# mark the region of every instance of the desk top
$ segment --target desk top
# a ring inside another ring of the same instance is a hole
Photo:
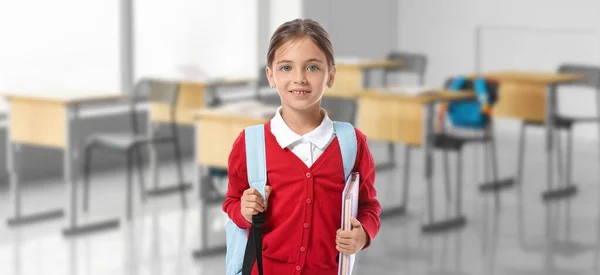
[[[0,91],[0,96],[5,98],[9,101],[17,99],[24,100],[34,100],[68,104],[89,103],[94,103],[108,101],[114,101],[126,98],[126,95],[119,93],[112,93],[96,91],[92,92],[85,92],[73,90],[57,90],[41,90],[17,92],[4,92]]]
[[[499,71],[481,74],[482,76],[491,78],[495,79],[499,81],[516,81],[531,82],[543,84],[549,84],[567,82],[581,79],[586,76],[579,74],[564,73],[550,72],[528,71],[520,70],[511,70],[509,71]],[[478,75],[476,74],[472,75],[469,77],[474,77]]]
[[[376,59],[356,58],[340,57],[338,60],[336,57],[336,65],[343,66],[355,66],[362,69],[385,68],[398,67],[403,65],[403,62],[400,60]]]
[[[198,77],[188,77],[176,74],[162,74],[158,75],[149,75],[144,77],[151,79],[161,80],[168,81],[175,81],[183,83],[192,83],[211,88],[215,87],[236,86],[247,85],[251,83],[256,82],[256,79],[248,77],[240,77],[236,76],[226,77],[202,78]]]
[[[194,118],[194,119],[209,118],[234,118],[243,117],[249,119],[258,120],[262,119],[266,120],[273,117],[279,105],[270,105],[255,101],[245,101],[247,102],[242,102],[227,104],[222,106],[198,109],[191,112]]]
[[[369,89],[361,93],[360,97],[367,98],[375,98],[389,100],[411,101],[422,104],[426,104],[434,102],[445,102],[467,100],[472,100],[476,98],[475,92],[469,92],[465,91],[457,92],[442,89],[428,88],[423,88],[419,91],[416,91],[417,88],[389,87],[384,88],[379,88]]]

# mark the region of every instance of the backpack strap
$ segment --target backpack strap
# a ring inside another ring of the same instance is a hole
[[[347,180],[351,173],[354,167],[357,153],[357,141],[355,129],[353,125],[349,123],[344,122],[340,122],[334,121],[333,124],[335,133],[338,139],[343,161],[344,173],[344,179]]]
[[[265,196],[264,188],[266,184],[267,175],[266,170],[266,156],[265,145],[264,124],[251,126],[245,129],[245,140],[246,160],[248,181],[251,188],[257,189],[264,198]]]
[[[466,78],[462,76],[458,77],[456,77],[450,85],[449,90],[454,91],[458,91],[462,88],[466,81]]]
[[[266,196],[264,189],[267,181],[265,140],[264,129],[264,124],[253,126],[245,128],[246,160],[248,181],[251,188],[256,188],[265,200]],[[244,256],[242,271],[242,275],[250,275],[255,261],[256,260],[259,273],[261,275],[263,274],[262,258],[262,227],[265,221],[265,212],[252,216],[252,222]]]

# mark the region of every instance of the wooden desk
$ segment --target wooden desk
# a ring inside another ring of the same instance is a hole
[[[459,93],[441,90],[433,90],[427,93],[413,94],[402,93],[402,88],[396,88],[392,89],[385,89],[384,93],[382,89],[368,89],[363,92],[358,99],[359,105],[357,119],[357,125],[370,139],[375,140],[396,143],[401,143],[413,146],[423,146],[426,127],[429,118],[427,112],[428,106],[433,106],[434,103],[464,100],[471,100],[475,98],[474,93],[461,92]]]
[[[63,150],[64,178],[68,188],[67,200],[68,218],[67,227],[63,229],[63,234],[70,235],[119,226],[117,219],[83,225],[78,225],[77,216],[78,209],[76,204],[78,172],[79,169],[73,168],[79,155],[80,144],[81,140],[80,134],[79,107],[83,104],[107,101],[115,101],[122,98],[122,94],[116,94],[98,93],[94,94],[77,91],[46,91],[42,92],[1,93],[7,100],[9,107],[8,117],[9,122],[7,144],[7,168],[10,179],[10,190],[13,208],[11,213],[15,216],[7,220],[9,225],[18,225],[62,217],[64,213],[62,209],[24,215],[22,214],[19,176],[21,172],[20,146],[36,146]]]
[[[256,80],[248,78],[219,78],[203,80],[186,79],[174,76],[175,77],[153,77],[156,79],[165,79],[179,81],[180,86],[175,113],[177,123],[186,126],[194,126],[195,120],[189,113],[195,110],[209,106],[219,105],[221,103],[217,93],[217,88],[241,86],[248,85]],[[154,196],[167,195],[176,192],[180,192],[180,188],[190,189],[191,184],[187,183],[180,183],[164,186],[159,186],[159,182],[158,155],[154,144],[149,144],[149,177],[151,180],[152,189],[147,191],[148,195]],[[159,124],[170,122],[171,117],[171,109],[168,104],[151,102],[147,130],[147,134],[150,138],[154,137]]]
[[[202,175],[202,167],[220,168],[227,169],[228,162],[228,158],[234,142],[242,130],[249,126],[265,123],[275,115],[278,105],[267,105],[253,101],[242,102],[197,110],[192,112],[192,117],[196,121],[195,130],[196,160],[194,165],[196,173],[194,177],[196,183],[200,190],[200,248],[193,253],[195,257],[199,257],[225,252],[225,246],[220,246],[213,248],[208,248],[208,237],[209,223],[207,211],[207,206],[212,203],[222,203],[222,199],[218,199],[216,202],[210,198],[210,178]]]
[[[481,74],[482,76],[500,81],[499,100],[493,109],[493,116],[511,118],[515,118],[525,122],[543,124],[546,129],[546,151],[547,173],[548,189],[542,196],[544,199],[565,197],[576,192],[575,186],[568,184],[571,186],[560,188],[553,188],[553,162],[552,158],[553,148],[554,120],[557,113],[557,98],[556,89],[552,86],[562,83],[566,83],[584,78],[585,75],[548,72],[514,71],[500,71]]]
[[[175,110],[178,124],[194,126],[194,119],[189,115],[190,111],[206,107],[212,105],[218,105],[219,101],[213,98],[218,98],[216,94],[216,89],[220,88],[240,86],[248,85],[256,80],[248,78],[218,78],[201,81],[183,79],[179,78],[171,78],[170,81],[179,81],[180,85],[178,100],[177,109]],[[150,103],[150,120],[154,123],[163,123],[170,122],[170,109],[168,104],[160,103]]]
[[[401,66],[403,63],[399,60],[373,59],[357,59],[341,58],[336,60],[336,76],[333,87],[325,89],[325,95],[329,96],[350,97],[357,97],[361,90],[369,86],[368,72],[373,69],[382,69]]]
[[[408,192],[410,164],[410,149],[414,147],[422,147],[425,155],[424,172],[424,177],[427,183],[428,219],[428,223],[421,228],[425,231],[434,231],[462,225],[467,221],[462,215],[460,191],[457,195],[456,217],[436,222],[434,218],[433,177],[433,140],[435,136],[434,128],[435,114],[435,104],[440,103],[454,101],[472,100],[476,98],[474,92],[454,92],[435,89],[416,94],[410,94],[401,88],[390,89],[370,89],[363,91],[358,99],[358,117],[357,121],[358,127],[369,139],[406,144],[404,155],[404,176],[403,180],[404,188],[402,202],[399,207],[385,209],[381,215],[388,216],[405,213],[408,199]],[[456,178],[461,178],[459,173]]]

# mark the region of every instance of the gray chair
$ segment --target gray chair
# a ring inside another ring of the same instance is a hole
[[[428,59],[424,54],[401,52],[394,51],[387,55],[387,60],[401,60],[403,64],[397,67],[388,68],[384,70],[382,82],[383,86],[387,86],[388,82],[389,75],[395,73],[410,73],[418,75],[418,84],[423,86],[425,79],[425,75],[427,68]]]
[[[572,143],[573,127],[578,123],[600,123],[600,71],[600,67],[580,64],[561,64],[557,71],[560,73],[573,73],[585,75],[583,79],[566,83],[558,84],[552,86],[550,92],[557,93],[558,88],[563,87],[582,87],[594,89],[596,93],[596,104],[598,116],[592,117],[573,117],[557,114],[553,114],[555,134],[553,133],[557,145],[558,159],[558,167],[559,177],[562,177],[563,167],[563,161],[565,166],[564,173],[564,182],[561,183],[562,187],[553,188],[550,180],[548,181],[549,189],[543,193],[542,197],[545,201],[555,199],[573,196],[577,191],[576,185],[572,183]],[[544,124],[539,122],[523,121],[521,125],[519,137],[519,144],[516,182],[520,183],[522,179],[525,153],[525,143],[526,127],[531,126],[543,126]],[[566,160],[562,159],[561,130],[566,132],[567,139]],[[548,170],[548,179],[551,179],[550,173],[555,172]],[[557,102],[551,103],[556,106]],[[600,124],[599,125],[599,135],[600,133]]]
[[[344,98],[340,97],[322,96],[321,107],[327,111],[330,119],[334,121],[347,122],[355,125],[355,122],[357,110],[357,100],[353,98]]]
[[[490,120],[480,136],[465,136],[453,134],[442,126],[441,132],[431,133],[426,137],[430,140],[432,151],[441,151],[442,155],[444,192],[447,206],[450,202],[454,202],[454,216],[441,220],[435,219],[433,189],[434,189],[433,178],[434,162],[433,160],[427,163],[425,168],[426,172],[428,212],[427,223],[422,226],[422,231],[426,233],[433,233],[461,227],[465,225],[467,221],[462,212],[463,174],[463,149],[465,145],[478,143],[486,145],[486,166],[488,161],[492,169],[491,175],[488,175],[488,168],[484,166],[484,175],[486,183],[480,185],[480,191],[498,191],[512,184],[512,179],[499,180],[498,176],[496,146],[493,131],[493,121]],[[411,151],[418,147],[412,146],[406,146],[404,153],[403,182],[402,181],[403,189],[400,207],[384,209],[381,214],[382,218],[406,213],[408,206],[410,175]],[[451,179],[449,153],[455,154],[455,180],[456,188],[453,196],[451,189]],[[488,90],[498,90],[498,84],[493,82],[487,82]],[[445,81],[445,87],[449,87],[454,80],[451,78]],[[496,203],[498,203],[498,192],[496,192]],[[465,89],[470,89],[470,87],[465,87]]]
[[[258,73],[257,78],[258,76],[258,79],[256,85],[256,100],[260,100],[262,96],[261,93],[261,89],[270,87],[265,71],[266,65],[261,65],[263,66],[259,66]]]
[[[423,54],[393,51],[387,55],[387,60],[401,60],[403,64],[401,66],[384,69],[382,76],[382,86],[388,86],[389,76],[395,73],[403,73],[416,74],[418,77],[418,85],[424,85],[428,61],[427,56]],[[380,165],[379,169],[395,168],[395,143],[388,143],[388,154],[390,161],[388,164]]]
[[[176,109],[179,92],[179,83],[173,82],[144,79],[136,83],[134,94],[130,106],[131,133],[108,133],[96,134],[88,138],[85,145],[83,169],[84,179],[84,199],[83,208],[86,212],[89,207],[90,174],[92,155],[94,151],[101,150],[124,154],[126,157],[127,210],[126,208],[127,219],[131,219],[132,213],[132,183],[134,159],[137,166],[140,180],[139,181],[142,201],[146,202],[146,192],[144,183],[142,155],[141,154],[144,147],[150,144],[171,143],[173,146],[179,182],[182,186],[180,187],[182,206],[186,207],[185,189],[183,185],[183,174],[179,141],[176,120]],[[141,133],[138,128],[139,122],[136,107],[139,99],[147,96],[151,102],[167,104],[170,108],[170,135],[149,138],[145,133]]]

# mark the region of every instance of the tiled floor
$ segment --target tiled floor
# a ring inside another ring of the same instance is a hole
[[[465,153],[464,198],[464,213],[468,220],[467,226],[459,231],[424,236],[420,230],[426,211],[421,152],[416,149],[411,164],[411,189],[408,215],[383,219],[380,233],[369,249],[359,253],[355,274],[473,274],[600,274],[600,208],[597,145],[578,142],[575,151],[576,163],[573,174],[580,191],[572,200],[549,204],[543,204],[540,195],[545,188],[545,165],[542,142],[531,142],[528,151],[524,182],[521,187],[504,191],[501,195],[499,209],[495,208],[494,195],[480,193],[476,187],[474,178],[478,169],[471,148]],[[178,195],[151,199],[146,205],[136,204],[136,217],[132,223],[122,220],[120,229],[74,238],[64,238],[60,232],[67,220],[51,221],[18,228],[8,228],[4,222],[0,223],[0,274],[134,275],[139,274],[224,274],[224,254],[197,260],[192,257],[192,251],[199,246],[199,211],[196,203],[197,191],[193,190],[186,195],[192,203],[187,210],[181,210]],[[125,209],[124,180],[123,170],[104,173],[96,173],[92,182],[92,197],[90,219],[123,215]],[[57,178],[36,182],[26,182],[24,192],[25,212],[64,205],[65,187]],[[384,207],[391,207],[398,204],[401,191],[402,169],[399,165],[396,170],[377,174],[377,182],[379,197]],[[515,171],[516,144],[513,137],[507,136],[498,141],[501,176],[510,176]],[[211,242],[218,244],[224,240],[222,213],[218,206],[211,210],[214,222],[211,226]],[[386,162],[386,145],[373,143],[372,149],[377,162]],[[9,217],[8,190],[4,187],[0,192],[0,199],[7,207],[0,207],[0,218]],[[445,207],[443,188],[436,188],[438,217],[443,216]],[[164,164],[161,179],[166,183],[174,174],[173,164]],[[192,161],[187,161],[186,165],[187,179],[192,176]],[[397,159],[401,163],[402,147],[397,147]],[[441,165],[435,166],[440,181]],[[438,180],[435,187],[442,187]]]

